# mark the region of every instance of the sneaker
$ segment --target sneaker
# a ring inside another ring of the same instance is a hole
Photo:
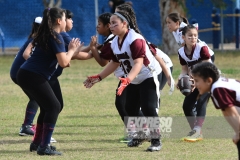
[[[162,145],[161,141],[156,139],[152,139],[151,142],[151,147],[150,145],[147,149],[147,151],[151,151],[151,152],[155,151],[159,151],[162,147]]]
[[[143,143],[145,141],[147,141],[149,136],[144,133],[145,132],[140,131],[139,132],[135,132],[132,136],[133,136],[131,140],[130,139],[130,143],[129,141],[127,145],[129,147],[137,147]]]
[[[203,140],[203,136],[202,135],[200,131],[200,133],[195,130],[193,130],[190,132],[189,133],[187,136],[187,137],[184,138],[184,141],[193,142],[199,141]]]
[[[39,145],[37,145],[32,142],[30,145],[30,152],[37,151]],[[50,148],[53,150],[56,150],[56,147],[55,146],[51,146],[50,144]]]
[[[19,134],[21,136],[31,135],[34,135],[35,131],[32,125],[24,125],[24,123],[20,129]]]
[[[38,146],[37,150],[37,154],[40,155],[62,155],[62,153],[52,149],[49,144],[48,146],[41,148],[43,147]]]
[[[56,143],[57,142],[52,136],[50,142],[51,143]]]

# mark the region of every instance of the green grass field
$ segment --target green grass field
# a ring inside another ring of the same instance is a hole
[[[101,159],[105,160],[114,159],[133,160],[140,159],[145,160],[149,159],[174,160],[224,160],[237,159],[237,150],[231,140],[231,135],[224,138],[205,138],[203,141],[195,143],[182,142],[177,138],[167,138],[163,139],[163,147],[161,151],[151,153],[144,150],[151,144],[147,142],[136,148],[129,148],[123,143],[119,143],[118,139],[123,136],[123,125],[114,104],[115,92],[118,80],[112,75],[94,86],[90,89],[86,89],[82,83],[88,75],[99,73],[102,69],[94,60],[84,61],[71,61],[71,67],[64,70],[63,74],[59,78],[64,99],[64,108],[59,117],[53,136],[58,142],[54,144],[59,150],[63,152],[63,156],[57,157],[39,156],[34,152],[29,152],[29,147],[32,137],[22,137],[18,136],[19,129],[23,121],[26,105],[28,101],[27,97],[18,86],[13,83],[10,78],[9,72],[14,56],[2,56],[0,59],[0,105],[1,113],[0,118],[1,122],[0,129],[0,159],[14,160],[19,159],[19,160],[56,159],[62,160],[77,159]],[[161,96],[161,106],[159,114],[161,116],[183,117],[182,105],[183,95],[176,89],[172,96],[168,95],[168,90],[170,88],[166,85]],[[214,54],[216,59],[215,63],[227,77],[240,79],[240,53],[221,53]],[[210,117],[221,117],[221,111],[215,109],[211,102],[208,103],[207,114],[206,120]],[[175,80],[180,72],[180,67],[177,56],[173,54],[172,58],[174,65],[173,75]],[[185,136],[191,129],[183,129],[181,133],[179,131],[179,137]],[[188,121],[184,121],[182,125],[186,125]],[[221,124],[215,124],[222,128]]]

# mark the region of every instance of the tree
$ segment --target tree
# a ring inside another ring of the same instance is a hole
[[[62,2],[62,0],[56,0],[56,3],[55,0],[43,0],[44,7],[46,8],[51,7],[49,8],[55,7],[59,7],[60,9]]]
[[[159,0],[160,14],[162,30],[162,48],[160,49],[164,50],[162,51],[168,54],[176,54],[179,47],[174,38],[172,34],[172,33],[169,32],[165,21],[168,14],[173,12],[177,12],[180,13],[181,16],[186,17],[187,11],[185,0]],[[226,9],[227,5],[224,1],[225,0],[210,0],[211,3],[217,8],[224,9],[222,10]],[[204,3],[204,0],[197,0],[196,3],[200,3],[198,4]]]

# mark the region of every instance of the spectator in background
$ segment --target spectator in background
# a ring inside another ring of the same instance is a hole
[[[132,2],[131,1],[119,0],[109,0],[109,2],[108,2],[110,9],[111,7],[111,12],[114,13],[115,13],[115,11],[116,7],[122,4],[127,3],[131,5],[132,5]]]
[[[0,30],[0,34],[2,41],[2,53],[4,53],[5,52],[4,41],[5,40],[4,33],[3,34],[1,27]]]

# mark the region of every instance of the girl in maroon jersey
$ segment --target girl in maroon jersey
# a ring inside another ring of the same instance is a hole
[[[234,129],[235,133],[234,137],[233,138],[233,143],[237,145],[239,160],[240,158],[240,143],[239,139],[240,127],[240,96],[239,98],[240,92],[240,83],[238,80],[225,78],[226,77],[220,77],[220,75],[219,71],[215,65],[206,61],[195,66],[191,73],[194,79],[196,88],[198,88],[200,94],[203,94],[209,92],[211,93],[211,98],[216,109],[221,109],[223,115],[229,124]]]
[[[185,42],[185,45],[178,50],[179,58],[182,69],[180,76],[179,74],[179,79],[184,76],[186,75],[190,75],[191,68],[192,69],[198,63],[202,63],[200,62],[205,61],[211,62],[210,55],[208,49],[208,47],[203,43],[197,42],[198,34],[197,28],[192,25],[187,25],[189,26],[184,27],[182,31],[182,37]],[[193,89],[192,93],[184,98],[183,106],[183,110],[189,124],[191,128],[192,129],[187,136],[182,139],[186,141],[195,142],[203,139],[201,129],[205,118],[207,102],[209,98],[209,96],[204,96],[202,95],[199,99],[199,94],[198,89]],[[194,107],[196,107],[196,113],[192,112]],[[196,103],[197,101],[197,105],[195,105]]]

